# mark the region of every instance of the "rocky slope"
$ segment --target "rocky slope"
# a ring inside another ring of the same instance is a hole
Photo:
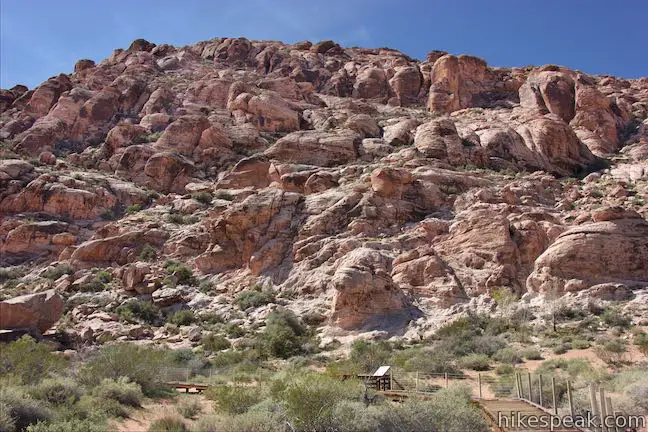
[[[149,338],[186,343],[200,339],[200,327],[186,327],[176,336],[163,327],[120,322],[114,310],[135,296],[172,311],[184,307],[216,313],[247,328],[258,328],[272,309],[282,304],[317,325],[324,337],[371,331],[420,338],[453,316],[470,309],[495,310],[494,293],[507,288],[529,305],[543,309],[547,298],[565,295],[568,302],[624,301],[625,311],[641,322],[648,314],[648,78],[633,80],[591,75],[557,66],[494,69],[478,58],[433,51],[421,62],[392,49],[344,48],[331,41],[292,44],[227,38],[178,47],[137,40],[100,63],[80,59],[73,74],[50,78],[32,91],[20,85],[0,92],[0,249],[4,298],[53,289],[66,300],[66,316],[59,326],[85,342]],[[273,303],[242,313],[233,301],[238,293],[255,285],[273,289],[277,298]],[[3,314],[3,328],[24,327],[31,313]],[[167,264],[169,258],[185,264],[194,274],[184,278]],[[10,304],[48,304],[32,297]]]

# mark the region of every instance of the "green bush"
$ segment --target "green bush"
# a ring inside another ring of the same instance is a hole
[[[212,333],[205,333],[201,339],[201,343],[205,351],[214,352],[221,351],[227,349],[231,347],[231,344],[228,339],[221,335],[216,334]]]
[[[22,383],[27,384],[35,383],[39,382],[52,373],[63,370],[67,362],[63,357],[53,354],[51,349],[46,343],[39,343],[29,336],[24,336],[16,341],[6,344],[0,342],[0,377],[9,376],[17,377]]]
[[[166,260],[165,267],[166,271],[176,278],[178,284],[182,284],[193,285],[195,282],[193,271],[189,268],[183,264],[177,261],[171,260]]]
[[[508,347],[509,348],[504,348],[498,351],[493,355],[493,359],[499,362],[509,364],[514,364],[521,363],[522,360],[518,351],[512,348]]]
[[[266,321],[266,326],[263,331],[259,334],[257,343],[262,351],[272,356],[282,358],[288,358],[304,352],[304,345],[308,340],[307,330],[292,311],[282,309],[278,309],[269,314]]]
[[[179,413],[185,418],[189,419],[193,419],[197,417],[202,411],[202,406],[199,400],[191,396],[182,399],[178,404],[176,408]]]
[[[151,324],[156,323],[160,318],[160,312],[158,307],[150,301],[136,299],[132,299],[117,307],[115,311],[120,320],[131,323],[140,322]]]
[[[117,380],[121,377],[127,377],[133,382],[139,385],[144,394],[150,395],[164,388],[158,382],[161,369],[166,363],[166,354],[160,350],[128,343],[119,343],[103,346],[96,355],[87,362],[80,373],[80,379],[85,383],[91,386],[97,386],[106,378]]]
[[[6,419],[10,418],[10,420],[4,420],[9,424],[13,423],[15,430],[20,431],[26,429],[29,425],[44,421],[50,420],[53,416],[50,410],[45,407],[43,403],[33,399],[20,388],[6,385],[3,385],[0,395],[0,408],[4,413],[1,415]]]
[[[127,407],[112,399],[101,399],[91,395],[85,394],[73,408],[74,415],[81,419],[88,419],[97,421],[106,419],[107,418],[126,418],[130,415]]]
[[[96,279],[102,283],[108,283],[112,281],[112,275],[110,272],[106,271],[99,271],[96,275]]]
[[[157,255],[157,249],[149,244],[145,244],[140,253],[139,258],[144,261],[151,261],[155,259]]]
[[[607,326],[613,327],[628,328],[631,323],[631,318],[624,315],[616,309],[612,308],[606,308],[600,318]]]
[[[58,264],[57,266],[51,267],[47,269],[41,273],[41,277],[43,277],[52,280],[57,280],[62,276],[66,274],[70,274],[70,275],[74,273],[74,268],[67,264]]]
[[[625,361],[625,355],[627,351],[627,345],[624,340],[617,338],[610,338],[602,341],[596,346],[594,347],[594,351],[598,357],[606,363],[611,364],[617,364]]]
[[[571,349],[571,345],[570,343],[560,342],[555,345],[552,349],[552,350],[555,354],[560,355],[564,354],[570,350]]]
[[[178,326],[189,325],[195,322],[196,318],[193,310],[187,309],[189,310],[184,310],[178,311],[171,315],[167,321]]]
[[[196,200],[206,205],[211,203],[213,197],[212,196],[209,192],[205,191],[198,191],[200,192],[195,192],[191,194],[191,197]]]
[[[230,386],[212,386],[204,393],[208,399],[215,401],[215,410],[231,414],[240,414],[245,412],[252,406],[258,403],[264,398],[258,387]]]
[[[72,405],[78,401],[82,395],[82,392],[78,385],[72,381],[60,379],[45,379],[30,389],[29,394],[35,399],[41,400],[55,406],[66,405]]]
[[[498,366],[495,370],[496,375],[504,376],[513,374],[515,371],[515,367],[509,364],[503,364]]]
[[[247,331],[237,324],[236,324],[231,323],[227,325],[225,329],[229,337],[237,338],[245,336]]]
[[[104,378],[99,385],[98,385],[92,390],[92,394],[97,398],[114,400],[123,405],[134,407],[140,407],[143,396],[141,388],[137,383],[131,382],[127,376],[122,376],[117,379]]]
[[[127,206],[124,213],[129,214],[133,214],[138,212],[142,210],[143,207],[142,204],[137,203]]]
[[[104,425],[100,424],[93,420],[70,419],[69,420],[50,422],[43,422],[32,425],[27,428],[27,432],[105,432],[106,429]]]
[[[0,403],[0,431],[15,432],[15,427],[16,427],[14,418],[11,416],[10,412],[9,407],[4,404],[5,403]]]
[[[572,341],[571,345],[573,349],[586,349],[590,347],[591,345],[589,341],[582,339],[576,339]]]
[[[277,412],[255,410],[239,415],[213,415],[202,418],[198,424],[198,431],[204,432],[286,432],[285,423]]]
[[[634,345],[636,345],[638,349],[643,355],[648,357],[648,334],[642,332],[635,335],[634,340],[633,338]]]
[[[188,428],[182,419],[172,416],[166,416],[152,422],[147,432],[187,432]]]
[[[366,373],[373,372],[379,367],[388,363],[391,357],[392,349],[388,342],[381,341],[372,343],[364,340],[357,340],[352,343],[349,359],[356,367],[358,373]]]
[[[490,367],[490,359],[487,355],[481,354],[470,354],[466,356],[459,359],[459,363],[461,367],[465,369],[469,369],[477,371],[487,371]]]
[[[275,301],[275,296],[274,292],[270,289],[261,289],[257,289],[245,290],[238,294],[236,298],[235,302],[241,310],[246,310],[250,308],[256,308]]]
[[[539,350],[532,348],[528,349],[527,349],[522,352],[522,356],[528,360],[542,360],[543,358],[541,353]]]

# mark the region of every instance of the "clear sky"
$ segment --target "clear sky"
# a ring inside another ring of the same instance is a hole
[[[422,1],[404,0],[237,0],[0,0],[0,84],[4,89],[20,83],[33,87],[48,78],[61,72],[71,72],[76,59],[87,58],[100,62],[116,48],[126,48],[132,40],[141,37],[156,43],[183,45],[215,37],[232,36],[286,41],[333,39],[345,46],[381,47],[386,46],[398,49],[413,57],[424,58],[426,53],[436,49],[458,54],[478,55],[494,66],[514,66],[559,64],[594,74],[611,74],[629,78],[648,76],[648,0],[426,0]]]

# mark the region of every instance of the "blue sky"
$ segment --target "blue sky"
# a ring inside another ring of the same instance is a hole
[[[5,88],[21,83],[33,87],[48,78],[61,72],[71,72],[76,59],[88,58],[98,61],[108,56],[114,48],[127,47],[133,39],[142,37],[153,42],[183,45],[215,37],[232,36],[286,41],[333,39],[345,46],[381,47],[386,46],[398,49],[413,57],[424,58],[427,52],[436,49],[458,54],[474,54],[497,66],[519,66],[554,63],[595,74],[611,74],[631,78],[648,75],[648,0],[536,0],[451,0],[401,1],[366,0],[290,1],[272,0],[204,1],[196,0],[0,0],[0,86]]]

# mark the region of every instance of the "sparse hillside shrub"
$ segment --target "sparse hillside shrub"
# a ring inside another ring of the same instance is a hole
[[[200,192],[195,192],[191,194],[191,197],[201,203],[206,204],[210,204],[213,198],[211,194],[209,192],[205,191],[198,191]]]
[[[487,371],[490,367],[490,358],[483,354],[470,354],[459,359],[459,364],[462,368],[467,369],[478,371]]]
[[[142,210],[143,208],[142,204],[136,203],[131,205],[130,205],[125,209],[125,213],[129,215],[132,214],[136,213]]]
[[[4,404],[0,404],[0,431],[11,432],[15,432],[16,427],[14,418],[11,415],[8,407]]]
[[[177,261],[171,260],[167,260],[165,264],[165,270],[170,274],[176,278],[178,284],[192,285],[196,282],[192,270],[183,264]]]
[[[133,323],[136,322],[140,322],[152,324],[156,323],[160,318],[160,312],[158,307],[151,302],[137,299],[132,299],[117,307],[115,311],[120,320]]]
[[[510,348],[504,348],[498,351],[493,355],[493,359],[499,362],[509,364],[514,364],[521,363],[522,359],[518,351],[514,349],[509,347]]]
[[[168,322],[180,326],[189,325],[195,322],[196,318],[194,312],[190,308],[186,310],[177,311],[168,318]]]
[[[151,395],[162,388],[158,382],[160,375],[161,368],[165,365],[166,355],[163,351],[128,343],[118,343],[116,344],[103,346],[95,356],[89,360],[80,372],[80,378],[86,385],[95,386],[100,384],[105,377],[116,381],[121,377],[127,377],[134,383],[138,384],[144,394]]]
[[[51,422],[42,422],[28,427],[26,431],[29,432],[105,432],[106,430],[105,425],[99,424],[94,420],[74,419]]]
[[[266,326],[262,332],[257,336],[257,344],[260,350],[273,357],[288,358],[304,352],[304,345],[308,340],[307,330],[293,312],[285,309],[278,309],[269,314],[266,321]]]
[[[260,286],[256,286],[251,289],[240,292],[236,298],[235,302],[241,310],[245,310],[249,308],[256,308],[275,301],[275,295],[272,289],[268,288],[261,288]]]
[[[199,400],[192,397],[188,397],[182,399],[178,404],[176,408],[179,413],[185,418],[190,419],[195,419],[202,411],[202,406]]]
[[[11,376],[16,377],[24,384],[38,383],[50,374],[56,372],[63,370],[67,362],[65,359],[52,353],[51,347],[44,343],[39,343],[29,336],[24,336],[16,341],[6,344],[0,342],[0,377]]]
[[[143,396],[141,388],[137,383],[131,382],[127,376],[121,376],[115,380],[109,378],[105,378],[94,388],[92,392],[97,398],[114,400],[123,405],[134,407],[140,407]]]
[[[62,276],[66,274],[74,274],[74,269],[70,265],[66,264],[58,264],[57,266],[51,267],[47,269],[41,273],[41,277],[43,277],[52,280],[57,280]]]
[[[631,318],[624,315],[616,309],[612,307],[605,309],[603,313],[600,318],[607,326],[613,327],[628,328],[631,323]]]
[[[187,426],[181,418],[173,416],[166,416],[152,422],[147,432],[187,432],[188,430]]]
[[[620,363],[625,360],[627,349],[627,345],[625,341],[618,338],[610,338],[602,341],[596,346],[594,347],[594,351],[599,358],[605,362],[612,365]]]
[[[391,357],[392,349],[388,342],[380,341],[374,343],[362,340],[357,340],[352,343],[349,359],[357,368],[357,372],[366,373],[375,371],[379,367],[388,363]]]
[[[35,399],[44,401],[51,405],[57,406],[66,405],[70,406],[77,402],[83,394],[77,383],[71,381],[58,378],[59,379],[46,379],[31,388],[29,392],[31,396]]]
[[[539,350],[532,348],[523,351],[522,354],[523,357],[528,360],[542,360],[543,358],[541,353]]]
[[[231,344],[228,339],[221,335],[212,333],[205,333],[201,339],[201,344],[204,350],[210,352],[215,352],[224,350],[230,348]]]
[[[264,397],[257,387],[241,386],[225,386],[215,386],[211,387],[205,392],[205,396],[209,399],[215,401],[215,410],[231,414],[241,414],[245,412],[252,406],[260,402]]]
[[[141,260],[146,261],[151,261],[155,259],[157,255],[157,249],[152,246],[153,245],[147,244],[146,243],[142,249],[139,256]]]
[[[644,333],[638,333],[634,338],[634,343],[637,347],[637,348],[643,355],[648,357],[648,334]]]
[[[7,385],[3,385],[0,395],[0,407],[4,412],[3,417],[12,419],[6,422],[12,424],[16,431],[23,431],[30,425],[40,422],[50,420],[53,415],[51,411],[45,407],[44,403],[33,399],[20,388]]]
[[[286,432],[286,425],[279,413],[273,411],[257,410],[252,410],[240,415],[213,415],[202,418],[198,424],[198,430],[202,432],[221,432],[225,431],[230,432]]]

